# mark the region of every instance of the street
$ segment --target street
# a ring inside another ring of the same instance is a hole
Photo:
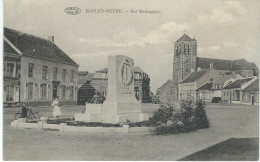
[[[209,147],[217,144],[232,138],[248,138],[259,137],[258,120],[259,110],[257,106],[252,107],[250,106],[215,104],[208,104],[206,110],[212,126],[208,129],[204,129],[189,133],[175,135],[161,136],[157,136],[139,133],[133,134],[95,134],[69,133],[53,131],[21,130],[15,130],[10,127],[10,123],[13,119],[15,113],[20,111],[19,108],[4,108],[4,119],[3,146],[4,144],[3,156],[4,160],[178,160]],[[64,116],[73,116],[75,113],[84,111],[84,106],[79,106],[69,107],[61,107]],[[41,116],[52,116],[52,107],[42,107],[40,108],[33,108],[33,111],[38,111]],[[254,156],[258,159],[258,154]],[[150,110],[144,110],[148,112]]]

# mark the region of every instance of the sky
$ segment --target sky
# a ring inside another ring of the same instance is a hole
[[[172,73],[174,46],[174,42],[185,33],[191,37],[197,40],[198,57],[202,57],[224,59],[239,59],[244,58],[259,65],[260,41],[260,1],[256,0],[239,1],[225,0],[148,0],[59,0],[4,0],[4,26],[13,29],[45,38],[49,36],[54,36],[57,45],[76,62],[80,65],[78,70],[85,71],[94,72],[108,66],[108,56],[113,55],[125,55],[134,59],[135,65],[140,67],[150,76],[151,80],[150,86],[153,93],[169,79],[172,79]],[[86,9],[121,9],[124,13],[86,13]],[[67,7],[77,7],[81,9],[81,13],[75,15],[71,15],[64,12]],[[138,13],[139,9],[159,11],[159,13]],[[137,13],[124,12],[137,9]]]

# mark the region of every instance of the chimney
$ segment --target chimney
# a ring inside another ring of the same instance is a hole
[[[211,62],[210,65],[210,69],[211,69],[215,68],[213,66],[213,62]]]
[[[198,66],[197,71],[201,71],[201,67],[199,67]]]
[[[54,42],[54,36],[48,36],[48,40],[52,42],[53,44]]]

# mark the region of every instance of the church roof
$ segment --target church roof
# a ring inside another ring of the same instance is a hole
[[[79,65],[75,62],[65,53],[57,46],[52,42],[46,39],[45,39],[28,34],[17,31],[12,29],[6,28],[4,28],[4,35],[15,47],[21,51],[24,56],[32,57],[40,59],[46,59],[44,60],[54,61],[58,62],[75,66]],[[9,50],[11,49],[5,44],[6,49],[5,47],[4,51],[7,52],[14,52]]]
[[[188,35],[184,34],[183,36],[179,38],[176,42],[185,41],[190,41],[195,39],[191,39]]]
[[[260,73],[257,71],[259,71],[255,63],[249,62],[248,61],[244,59],[232,60],[217,59],[207,58],[197,57],[197,67],[201,67],[203,69],[208,69],[210,68],[210,64],[213,63],[213,65],[214,69],[221,70],[227,70],[231,71],[236,70],[255,70],[256,74]]]
[[[231,72],[232,68],[232,61],[230,60],[217,59],[207,58],[197,57],[197,67],[201,67],[203,69],[208,69],[210,68],[210,64],[213,63],[213,65],[214,69],[221,70],[230,70]]]
[[[200,70],[202,71],[198,71],[190,73],[185,79],[180,82],[180,84],[185,83],[195,82],[195,81],[207,72],[207,70]]]

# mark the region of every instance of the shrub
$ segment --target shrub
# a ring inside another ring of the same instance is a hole
[[[152,133],[159,135],[164,134],[172,134],[183,133],[193,131],[197,129],[208,128],[209,128],[209,122],[206,114],[205,107],[205,103],[201,101],[194,102],[190,100],[183,100],[185,101],[181,101],[181,112],[176,112],[174,108],[172,107],[168,107],[162,106],[159,110],[155,112],[153,117],[152,118],[153,123],[156,123],[155,127],[152,131]]]
[[[212,103],[217,103],[221,102],[221,97],[214,97],[211,102]]]

